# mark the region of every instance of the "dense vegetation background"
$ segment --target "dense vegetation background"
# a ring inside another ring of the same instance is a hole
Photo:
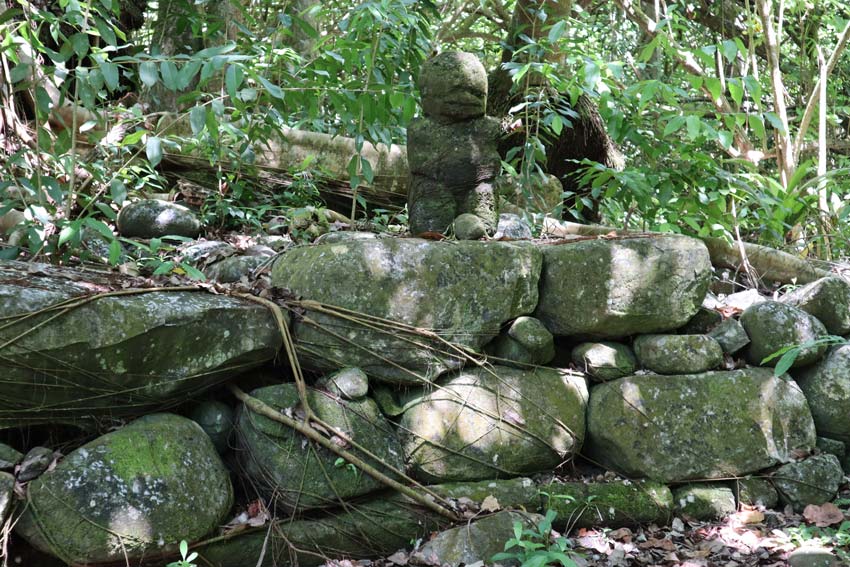
[[[529,212],[601,221],[606,225],[748,240],[827,260],[847,254],[850,61],[844,50],[850,33],[850,8],[838,0],[593,1],[515,0],[220,1],[188,0],[6,0],[0,18],[0,178],[2,229],[9,235],[0,256],[121,262],[128,247],[164,271],[174,269],[163,243],[132,244],[112,232],[116,213],[128,197],[176,193],[198,205],[209,230],[237,228],[254,232],[282,222],[299,239],[299,218],[321,216],[322,207],[332,206],[353,220],[385,228],[404,224],[403,198],[381,198],[382,176],[404,178],[407,173],[380,166],[365,149],[372,143],[404,144],[407,126],[418,113],[416,79],[420,64],[435,51],[459,49],[476,52],[496,79],[508,77],[508,89],[493,99],[510,139],[502,168],[529,188],[542,171],[555,171],[564,181],[565,199],[559,208]],[[335,169],[308,154],[298,153],[278,141],[294,136],[323,153],[312,132],[348,137],[356,155]]]

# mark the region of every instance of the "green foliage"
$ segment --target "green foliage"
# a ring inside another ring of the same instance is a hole
[[[196,552],[188,553],[188,543],[184,540],[180,542],[179,549],[181,555],[181,559],[177,561],[169,563],[166,567],[196,567],[196,564],[192,562],[199,556]]]
[[[575,558],[578,554],[572,550],[572,546],[570,540],[554,531],[551,526],[556,516],[556,511],[548,510],[544,518],[532,529],[524,528],[522,522],[515,522],[513,526],[514,536],[505,543],[505,551],[494,555],[491,561],[496,562],[510,560],[518,562],[521,567],[543,567],[547,565],[560,565],[564,567],[577,567]]]
[[[822,346],[829,346],[842,345],[848,343],[846,338],[839,336],[829,335],[818,339],[797,345],[792,345],[784,347],[764,358],[760,364],[763,365],[772,360],[779,358],[774,369],[774,375],[778,377],[787,372],[792,366],[800,354],[805,350],[816,348]]]

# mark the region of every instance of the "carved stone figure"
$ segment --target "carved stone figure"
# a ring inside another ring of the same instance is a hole
[[[464,216],[454,227],[458,239],[475,239],[494,232],[497,222],[494,192],[494,181],[500,170],[500,159],[497,148],[500,126],[496,119],[486,116],[487,73],[475,55],[462,52],[444,52],[424,63],[419,77],[424,117],[414,120],[408,129],[408,156],[411,178],[408,200],[410,231],[415,235],[427,232],[446,232],[458,216]]]

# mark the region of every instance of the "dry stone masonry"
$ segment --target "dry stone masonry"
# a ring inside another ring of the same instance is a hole
[[[324,437],[396,482],[405,474],[428,488],[431,498],[533,514],[555,509],[558,527],[670,522],[675,517],[718,519],[740,504],[802,508],[834,499],[847,465],[850,346],[824,344],[828,333],[846,333],[848,283],[830,277],[780,297],[747,296],[744,309],[730,308],[707,292],[713,270],[702,242],[680,236],[584,239],[553,242],[459,241],[364,237],[355,233],[284,251],[271,270],[271,283],[285,291],[286,324],[307,383],[306,399]],[[387,555],[449,525],[448,521],[288,426],[233,398],[221,384],[234,384],[281,415],[299,422],[307,413],[287,365],[278,324],[269,309],[244,299],[197,291],[153,291],[93,298],[91,292],[123,290],[123,280],[5,261],[0,264],[0,303],[9,317],[1,328],[0,442],[0,520],[15,519],[14,537],[67,565],[161,565],[174,555],[181,539],[191,542],[204,565],[223,567],[250,565],[320,565],[322,557],[359,558]],[[510,537],[514,520],[531,517],[509,511],[432,539],[420,552],[454,564],[479,558]],[[591,482],[552,479],[550,473],[584,457],[628,479]],[[21,442],[28,435],[4,434],[36,426],[65,434],[63,444]],[[777,350],[797,349],[790,373],[775,372]],[[69,435],[63,423],[84,429]]]

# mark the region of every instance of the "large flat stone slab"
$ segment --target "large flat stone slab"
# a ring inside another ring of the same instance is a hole
[[[348,366],[361,367],[371,378],[396,383],[415,383],[433,379],[448,370],[460,367],[465,359],[440,340],[405,332],[404,325],[435,333],[442,339],[478,350],[498,334],[503,323],[534,310],[538,297],[537,287],[542,259],[541,253],[534,245],[503,242],[437,242],[418,239],[385,238],[369,240],[353,240],[288,250],[274,266],[272,277],[274,285],[286,288],[301,298],[343,308],[371,317],[363,324],[308,309],[304,318],[295,318],[294,333],[305,366],[321,371],[334,370]],[[396,322],[401,325],[384,326],[373,318]]]
[[[661,236],[652,238],[594,239],[542,246],[544,262],[541,279],[539,304],[535,314],[555,335],[606,338],[617,338],[639,333],[653,333],[675,329],[685,324],[699,309],[708,288],[711,269],[708,251],[700,240],[678,236]]]
[[[776,378],[770,369],[749,368],[743,370],[672,376],[650,375],[631,376],[595,386],[591,391],[588,413],[588,439],[584,447],[589,455],[606,466],[632,477],[645,477],[665,483],[696,479],[725,478],[744,475],[791,460],[795,452],[813,449],[816,440],[814,424],[804,395],[795,382],[786,376]]]
[[[98,273],[56,269],[50,266],[7,261],[0,263],[0,314],[19,318],[4,320],[0,335],[0,428],[59,421],[83,424],[104,417],[134,416],[179,403],[191,396],[275,357],[282,340],[271,313],[265,307],[246,301],[200,291],[154,292],[99,298],[68,309],[41,311],[52,306],[133,284],[127,280]]]

